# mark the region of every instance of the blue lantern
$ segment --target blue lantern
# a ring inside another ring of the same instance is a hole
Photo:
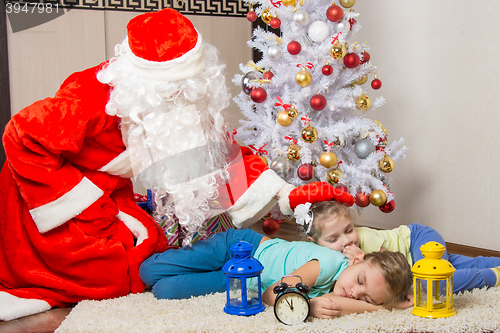
[[[226,286],[227,302],[223,310],[228,314],[249,316],[256,314],[266,309],[262,302],[261,287],[261,273],[264,267],[257,259],[250,257],[253,247],[249,242],[241,241],[232,245],[230,249],[231,259],[228,260],[222,269],[226,276]],[[258,278],[258,289],[257,293],[252,292],[247,290],[247,283],[250,278]]]

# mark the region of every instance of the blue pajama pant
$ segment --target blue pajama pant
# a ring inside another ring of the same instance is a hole
[[[164,252],[155,254],[142,263],[139,271],[142,281],[146,284],[152,286],[152,292],[157,298],[174,299],[180,299],[209,294],[215,292],[224,292],[226,288],[226,276],[221,269],[230,258],[229,250],[232,245],[240,241],[245,241],[253,245],[253,250],[251,254],[253,256],[259,245],[263,235],[249,229],[229,229],[223,232],[215,234],[208,239],[196,242],[190,247],[185,247],[178,249],[171,249]]]
[[[480,256],[475,258],[454,254],[449,254],[445,252],[442,258],[447,260],[455,267],[456,271],[453,276],[453,289],[455,293],[476,288],[481,288],[485,286],[490,287],[496,285],[496,276],[490,268],[500,266],[500,258],[496,257],[486,257]],[[446,246],[445,242],[441,235],[433,228],[414,223],[410,225],[411,237],[410,250],[413,262],[414,263],[423,258],[420,248],[422,245],[430,241],[434,241]]]

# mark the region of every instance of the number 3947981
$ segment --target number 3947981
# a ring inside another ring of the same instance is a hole
[[[44,14],[59,13],[59,3],[54,4],[50,3],[16,3],[6,2],[5,5],[7,14],[15,13],[16,14]]]

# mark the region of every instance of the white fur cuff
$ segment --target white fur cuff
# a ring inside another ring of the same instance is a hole
[[[274,198],[287,184],[284,180],[277,175],[273,170],[267,168],[254,182],[247,190],[235,203],[228,211],[234,225],[238,228],[244,228],[256,222],[272,208],[271,204],[276,202]]]
[[[84,177],[75,187],[54,201],[30,210],[30,213],[40,233],[44,233],[57,227],[63,224],[83,211],[100,198],[104,192],[97,186],[91,182],[88,178]]]
[[[140,221],[133,217],[121,211],[119,211],[118,215],[116,215],[117,218],[124,223],[126,227],[130,230],[136,240],[136,246],[137,246],[143,242],[144,240],[148,238],[148,232],[146,228]]]
[[[0,320],[7,321],[47,311],[51,309],[51,306],[45,301],[37,299],[29,299],[19,298],[5,292],[0,291]]]
[[[295,212],[291,209],[290,205],[289,200],[289,195],[294,188],[296,187],[290,184],[288,184],[278,193],[279,199],[279,205],[281,212],[285,215],[291,215]]]

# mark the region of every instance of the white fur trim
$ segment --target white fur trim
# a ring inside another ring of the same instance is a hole
[[[51,306],[46,301],[37,299],[26,299],[17,297],[2,291],[0,291],[0,320],[7,321],[47,311],[51,309]]]
[[[292,190],[296,187],[290,184],[288,184],[278,193],[279,199],[279,205],[281,212],[285,215],[291,215],[295,212],[291,209],[290,205],[289,200],[289,195]]]
[[[122,44],[126,55],[133,65],[135,65],[134,70],[139,76],[155,79],[160,79],[166,81],[175,81],[193,77],[201,73],[205,68],[205,58],[202,37],[201,35],[197,30],[198,36],[196,45],[190,50],[180,57],[167,61],[159,62],[146,60],[135,55],[131,50],[128,41],[128,36]]]
[[[130,178],[134,176],[133,169],[130,157],[129,150],[127,149],[104,166],[97,171],[109,173],[108,174],[120,176],[124,178]]]
[[[117,218],[124,223],[131,232],[136,240],[136,246],[137,246],[143,242],[144,240],[148,238],[148,232],[146,228],[140,221],[133,217],[121,211],[119,211],[118,215],[116,215]]]
[[[272,204],[276,204],[277,200],[275,197],[287,184],[284,180],[277,175],[273,170],[267,169],[262,173],[241,197],[237,200],[233,206],[228,209],[229,214],[235,227],[240,228],[244,228],[256,222],[272,208]]]
[[[54,201],[30,210],[30,213],[40,233],[44,233],[57,227],[63,224],[83,211],[102,196],[104,192],[97,186],[91,182],[88,178],[84,177],[75,187]]]

